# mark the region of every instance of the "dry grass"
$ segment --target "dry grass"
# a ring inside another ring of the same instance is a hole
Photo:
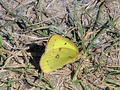
[[[0,89],[3,90],[63,90],[114,90],[112,89],[119,90],[120,88],[120,44],[120,4],[119,0],[59,0],[0,0]],[[80,59],[75,62],[71,65],[69,64],[56,71],[46,74],[42,72],[39,66],[40,57],[44,52],[47,40],[54,33],[60,34],[70,38],[77,45],[79,49],[82,48]]]

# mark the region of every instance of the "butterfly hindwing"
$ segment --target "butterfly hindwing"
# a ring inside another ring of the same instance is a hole
[[[44,54],[41,58],[40,65],[42,70],[47,73],[55,70],[63,66],[63,65],[67,65],[66,64],[74,62],[78,57],[78,53],[71,49],[67,48],[58,48],[53,50],[52,50]]]

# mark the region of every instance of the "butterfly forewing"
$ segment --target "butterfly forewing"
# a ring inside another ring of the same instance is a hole
[[[56,34],[52,36],[51,36],[48,42],[45,53],[53,49],[60,48],[64,47],[62,48],[68,48],[72,49],[77,52],[79,52],[78,49],[74,43],[68,39],[63,37],[64,36],[61,36]]]

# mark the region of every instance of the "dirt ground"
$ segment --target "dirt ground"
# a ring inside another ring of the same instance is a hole
[[[0,90],[120,90],[120,1],[118,0],[0,0]],[[68,64],[52,72],[48,73],[44,73],[41,69],[39,63],[41,57],[45,50],[46,44],[49,38],[52,34],[59,34],[69,39],[76,44],[81,54],[78,60],[70,64]]]

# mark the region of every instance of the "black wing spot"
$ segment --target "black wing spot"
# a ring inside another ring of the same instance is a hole
[[[52,69],[52,67],[48,67],[51,69]]]
[[[61,48],[59,48],[59,51],[61,51]]]
[[[67,43],[64,43],[65,46]]]
[[[73,56],[67,56],[72,59],[75,57]]]
[[[54,57],[58,59],[59,58],[59,54],[58,54]]]

